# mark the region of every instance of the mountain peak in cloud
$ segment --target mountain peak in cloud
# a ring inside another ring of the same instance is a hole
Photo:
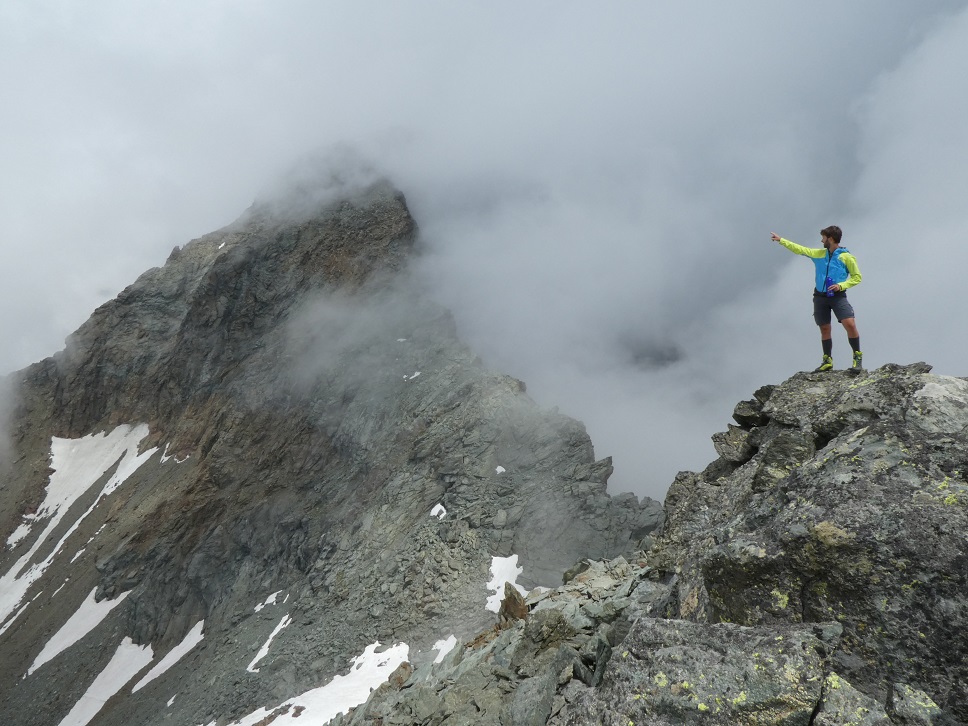
[[[65,350],[14,375],[11,455],[0,492],[0,533],[6,540],[0,678],[8,723],[57,722],[74,704],[91,702],[108,679],[118,694],[97,719],[156,724],[168,716],[190,724],[271,704],[281,694],[298,695],[332,680],[374,641],[407,650],[412,662],[435,660],[434,645],[452,636],[463,637],[491,620],[486,589],[491,558],[516,558],[522,586],[553,585],[575,560],[637,550],[662,520],[658,502],[606,493],[612,460],[598,457],[581,422],[537,406],[518,379],[489,370],[457,336],[454,321],[409,275],[417,227],[402,195],[387,183],[324,174],[321,195],[312,172],[297,182],[297,202],[268,205],[219,231],[191,241],[100,308],[70,338]],[[97,655],[71,644],[23,679],[29,660],[11,654],[43,652],[44,635],[65,629],[96,587],[95,601],[126,599],[114,608],[94,608],[104,620],[82,637]],[[48,528],[30,526],[50,494],[50,463],[77,484],[71,506]],[[123,689],[147,676],[148,661],[178,648],[179,662],[133,693]],[[203,644],[180,647],[203,620]],[[33,551],[49,553],[41,567],[28,567]],[[254,606],[280,590],[287,595],[257,611]],[[117,673],[121,662],[135,662],[138,673]],[[107,449],[98,442],[117,438],[125,445]],[[179,694],[165,711],[157,705]]]

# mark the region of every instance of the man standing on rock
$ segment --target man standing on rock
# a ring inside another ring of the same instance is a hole
[[[823,353],[822,363],[814,372],[833,370],[832,349],[831,310],[845,329],[853,354],[852,372],[859,373],[862,369],[862,354],[859,343],[859,335],[855,321],[855,313],[846,296],[846,289],[854,286],[861,282],[862,277],[855,257],[846,248],[840,247],[843,232],[838,226],[830,226],[821,230],[822,248],[808,248],[771,233],[772,240],[778,242],[794,253],[810,257],[815,266],[815,284],[813,294],[815,321],[820,328]]]

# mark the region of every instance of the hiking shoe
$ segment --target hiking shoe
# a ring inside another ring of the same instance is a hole
[[[828,355],[824,355],[820,366],[813,371],[818,372],[828,371],[833,369],[833,362],[832,357]]]
[[[863,355],[861,351],[855,351],[853,354],[853,362],[850,370],[859,371],[863,370],[862,361]]]

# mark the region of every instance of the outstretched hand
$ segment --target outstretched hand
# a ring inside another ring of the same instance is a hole
[[[780,241],[781,237],[775,233],[771,233],[771,239],[774,241]]]

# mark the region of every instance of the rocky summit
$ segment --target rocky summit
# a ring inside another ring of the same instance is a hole
[[[423,667],[494,623],[506,582],[523,591],[560,583],[561,572],[580,560],[630,556],[648,545],[663,516],[659,503],[606,493],[611,462],[597,457],[581,423],[535,405],[519,380],[490,371],[458,339],[452,317],[422,293],[407,268],[420,249],[418,232],[403,195],[384,181],[257,204],[227,228],[185,244],[100,309],[50,358],[8,377],[0,482],[0,709],[4,724],[185,724],[268,723],[284,711],[317,724],[357,704],[401,662]],[[297,696],[309,705],[286,707]]]
[[[427,297],[407,271],[421,249],[416,225],[400,192],[382,182],[257,205],[227,228],[189,243],[95,312],[56,355],[10,377],[0,500],[0,709],[5,724],[367,725],[500,726],[731,724],[968,724],[968,380],[931,374],[928,364],[890,365],[868,372],[799,373],[738,403],[726,431],[712,437],[719,457],[702,472],[680,472],[663,503],[606,493],[611,461],[597,458],[582,424],[534,404],[521,381],[489,371],[459,340],[451,316]]]
[[[332,722],[341,726],[385,724],[605,724],[609,726],[694,724],[968,724],[968,380],[930,374],[926,363],[905,366],[889,365],[856,377],[847,372],[799,373],[780,385],[763,387],[737,405],[727,431],[713,437],[720,457],[701,473],[680,472],[667,495],[663,530],[650,547],[630,557],[583,561],[565,573],[563,587],[530,593],[522,617],[499,625],[452,651],[438,664],[426,665],[380,687],[366,704]]]

